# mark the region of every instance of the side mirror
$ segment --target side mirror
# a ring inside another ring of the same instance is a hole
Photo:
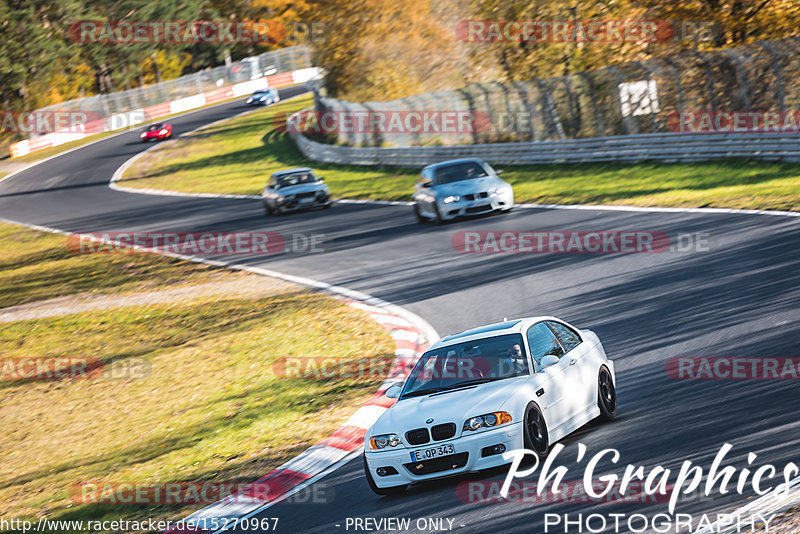
[[[398,385],[393,385],[387,389],[385,393],[386,397],[391,398],[398,398],[401,392],[401,387]]]
[[[424,182],[422,182],[421,185],[424,188],[429,188],[432,186],[432,182],[428,181]]]
[[[504,172],[503,169],[496,169],[495,171],[496,175],[499,175],[503,173]]]
[[[551,366],[558,364],[559,360],[558,356],[548,355],[542,358],[540,362],[541,369],[545,369]]]
[[[323,182],[325,181],[323,177],[318,177],[318,182],[322,183]]]

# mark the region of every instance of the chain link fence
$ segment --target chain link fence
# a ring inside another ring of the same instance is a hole
[[[472,84],[459,90],[425,93],[391,101],[356,103],[316,96],[315,109],[317,114],[328,112],[339,114],[399,113],[402,118],[413,112],[435,113],[445,111],[469,112],[476,125],[468,131],[457,129],[437,132],[425,131],[418,133],[402,127],[394,131],[371,128],[337,130],[327,141],[337,144],[352,146],[417,146],[550,141],[586,138],[686,131],[680,123],[681,113],[741,113],[750,111],[792,113],[800,109],[800,38],[762,41],[725,50],[710,52],[687,51],[677,55],[621,64],[567,76],[506,83],[491,82]]]
[[[235,62],[230,65],[212,68],[159,83],[113,93],[103,94],[71,100],[43,108],[36,112],[86,112],[99,113],[103,118],[208,92],[234,84],[269,75],[298,70],[313,65],[308,47],[299,45],[265,53]]]

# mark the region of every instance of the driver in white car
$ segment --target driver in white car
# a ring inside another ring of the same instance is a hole
[[[509,374],[514,374],[521,373],[525,368],[525,364],[520,345],[518,344],[514,344],[508,348],[506,359],[503,362],[502,376]],[[511,373],[506,373],[507,370],[511,370]]]

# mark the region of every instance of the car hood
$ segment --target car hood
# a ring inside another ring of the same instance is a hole
[[[444,393],[400,400],[383,414],[374,425],[372,435],[387,433],[395,433],[402,436],[407,430],[450,422],[455,423],[459,431],[465,420],[475,416],[502,410],[518,391],[531,379],[527,375],[488,383]],[[433,418],[433,423],[425,424],[428,418]]]
[[[285,196],[288,195],[292,195],[309,192],[313,192],[327,189],[325,183],[313,183],[311,184],[303,184],[281,188],[276,191],[279,195]]]
[[[472,194],[485,191],[490,191],[509,184],[498,177],[488,176],[468,180],[464,180],[443,185],[439,185],[434,188],[437,194],[446,195],[459,195]]]

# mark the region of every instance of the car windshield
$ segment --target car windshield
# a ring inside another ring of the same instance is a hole
[[[445,184],[465,180],[488,176],[486,170],[478,162],[464,162],[445,166],[436,168],[435,172],[437,185]]]
[[[254,91],[253,96],[257,96],[265,93],[269,91],[266,89],[263,90],[258,90]]]
[[[159,130],[163,127],[162,126],[161,124],[156,124],[148,127],[147,131],[151,131],[150,132]]]
[[[287,187],[304,184],[308,184],[317,182],[316,176],[310,172],[303,173],[299,173],[277,177],[275,187],[277,189]]]
[[[508,334],[485,338],[448,346],[426,352],[420,359],[411,372],[402,390],[400,398],[414,397],[507,378],[529,374],[529,368],[521,334]]]

